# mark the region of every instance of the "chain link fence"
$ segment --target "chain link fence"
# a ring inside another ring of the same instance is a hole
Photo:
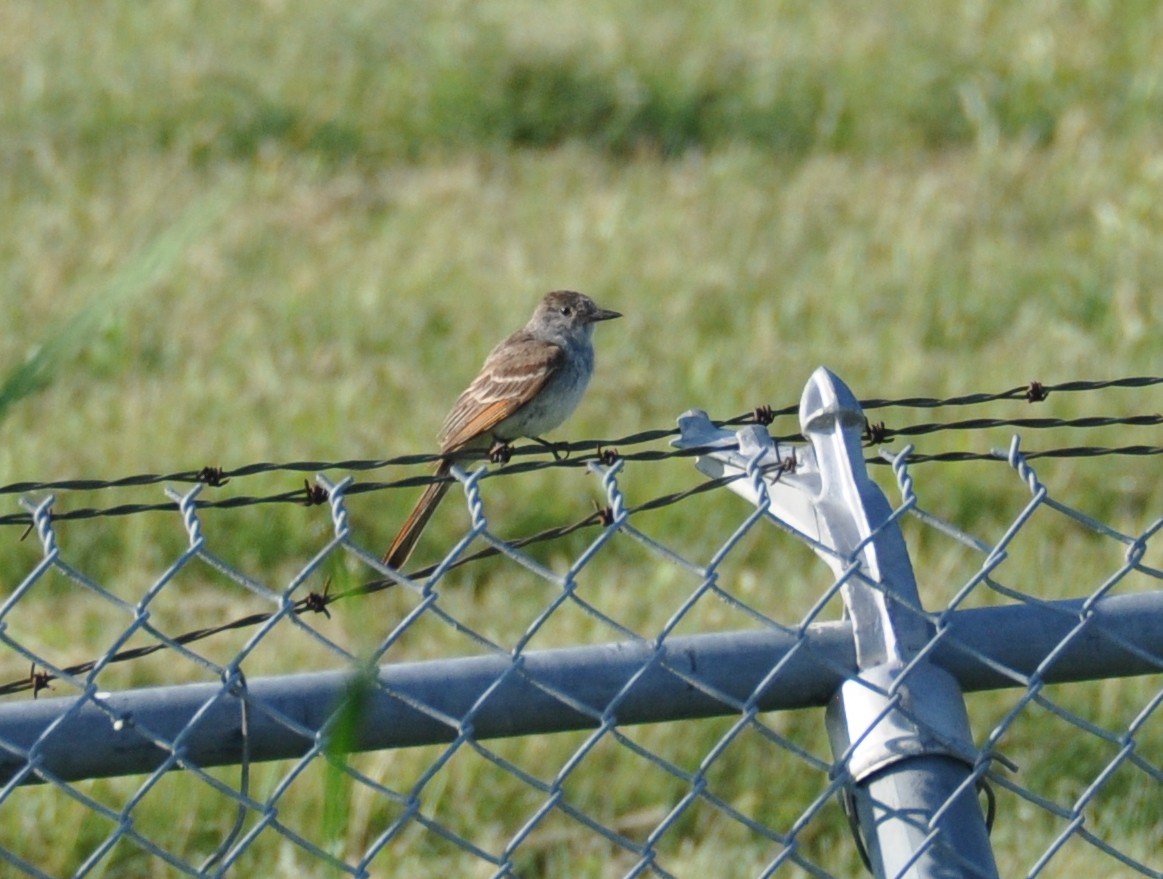
[[[1050,493],[1017,442],[990,467],[1010,470],[1008,501],[1023,494],[1002,534],[987,540],[953,527],[920,506],[942,504],[940,491],[914,489],[911,450],[891,456],[896,502],[867,476],[860,435],[877,432],[845,386],[823,369],[810,380],[798,412],[807,442],[774,441],[761,424],[730,431],[694,411],[681,418],[674,456],[691,458],[710,481],[635,507],[629,485],[651,455],[574,456],[598,478],[607,504],[578,526],[550,529],[537,541],[503,540],[487,469],[459,470],[472,526],[435,566],[407,575],[382,569],[360,539],[349,505],[360,484],[321,476],[302,493],[328,522],[316,555],[276,582],[199,493],[168,490],[186,535],[165,570],[102,580],[72,566],[51,495],[36,492],[22,500],[43,552],[0,605],[0,668],[8,701],[0,703],[0,854],[6,874],[34,876],[853,876],[868,867],[878,876],[1163,875],[1163,575],[1152,539],[1163,523],[1156,510],[1127,532]],[[703,524],[717,536],[709,554],[690,553],[691,536],[651,530],[650,511],[709,502],[709,489],[739,493],[749,502],[720,503]],[[65,619],[84,616],[83,642]],[[916,546],[932,567],[913,569]]]

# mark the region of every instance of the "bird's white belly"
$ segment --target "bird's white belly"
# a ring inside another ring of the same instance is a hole
[[[579,403],[588,385],[589,375],[579,369],[574,375],[560,373],[532,400],[499,425],[494,431],[495,436],[504,439],[519,437],[538,437],[555,429],[573,412]]]

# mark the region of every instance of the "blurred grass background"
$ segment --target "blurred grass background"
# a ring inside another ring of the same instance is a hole
[[[375,458],[429,450],[444,412],[495,341],[522,323],[544,290],[574,286],[627,316],[597,332],[599,372],[585,403],[558,437],[609,438],[666,425],[692,405],[725,419],[763,403],[794,403],[813,367],[824,362],[864,397],[935,396],[1158,372],[1163,271],[1163,10],[1152,3],[786,3],[270,2],[247,4],[108,0],[0,7],[0,484],[293,460]],[[133,603],[187,544],[174,515],[59,524],[65,559]],[[501,850],[544,799],[476,756],[460,756],[423,791],[424,809],[491,851]],[[204,517],[211,549],[279,589],[328,538],[320,510],[270,506]],[[1121,563],[1121,548],[1040,513],[999,574],[1011,586],[1046,598],[1089,594]],[[130,620],[65,579],[46,579],[6,619],[9,634],[64,664],[100,654]],[[637,840],[651,831],[686,789],[610,742],[566,786],[571,802]],[[23,790],[7,797],[0,842],[53,876],[76,871],[113,826],[53,790]],[[1067,807],[1113,757],[1113,748],[1032,707],[1000,744],[1023,767],[1018,782]],[[1041,463],[1053,496],[1132,534],[1159,515],[1162,494],[1150,458]],[[623,541],[587,570],[587,598],[620,622],[652,638],[697,583]],[[723,588],[781,620],[798,621],[825,584],[819,564],[781,537],[755,532],[727,560]],[[744,739],[713,768],[716,794],[784,832],[826,784],[805,766],[773,764],[769,744]],[[918,468],[922,507],[996,540],[1029,497],[1001,464]],[[133,811],[138,830],[192,863],[214,847],[234,817],[205,783],[174,775]],[[443,589],[442,606],[509,646],[548,602],[552,587],[491,562]],[[350,862],[395,818],[390,805],[357,784],[339,794],[347,822],[324,821],[321,767],[299,780],[280,802],[280,819]],[[754,876],[775,855],[771,847],[705,807],[662,839],[659,863],[680,875]],[[490,513],[500,534],[518,534],[585,515],[600,486],[573,470],[491,482]],[[1087,825],[1109,843],[1158,869],[1163,812],[1157,779],[1122,769],[1105,784]],[[518,851],[521,876],[621,876],[627,857],[558,815]],[[187,568],[151,607],[155,623],[173,634],[263,608],[208,569]],[[642,517],[641,528],[703,563],[747,512],[722,492]],[[417,826],[373,861],[373,875],[490,875],[481,863]],[[1004,876],[1026,873],[1066,824],[1008,795],[994,840]],[[1157,679],[1049,690],[1050,700],[1118,732],[1157,693]],[[357,652],[371,649],[417,601],[399,591],[337,610],[320,628]],[[981,561],[918,527],[908,531],[928,606],[947,601]],[[971,415],[1141,414],[1160,411],[1158,391],[1054,396],[1036,412],[1017,402]],[[730,721],[627,730],[626,734],[692,771]],[[798,836],[806,858],[842,876],[859,871],[839,810],[830,806]],[[307,638],[284,631],[247,661],[248,674],[309,670],[336,661]],[[359,542],[385,546],[414,494],[387,491],[351,501]],[[269,832],[241,859],[239,871],[336,875]],[[551,777],[583,738],[562,736],[489,745],[540,777]],[[479,648],[442,626],[424,622],[392,648],[388,660],[456,655]],[[623,483],[632,503],[697,481],[689,462],[628,467]],[[205,669],[166,657],[104,672],[103,687],[206,677]],[[355,756],[361,771],[404,791],[438,751]],[[87,876],[176,876],[162,861],[119,842]],[[611,640],[615,634],[579,611],[564,611],[530,646]],[[1025,446],[1160,443],[1157,429],[1028,435]],[[819,712],[765,718],[779,732],[826,757]],[[1052,871],[1112,872],[1112,859],[1076,839],[1052,861]],[[743,627],[751,622],[724,602],[701,601],[682,630]],[[450,502],[420,547],[430,558],[464,532],[464,510]],[[153,490],[59,494],[58,509],[163,499]],[[983,738],[1015,703],[1009,693],[970,697],[975,733]],[[10,527],[2,586],[11,592],[39,555]],[[1009,431],[923,438],[919,451],[1005,446]],[[206,497],[291,490],[297,483],[286,475],[236,481]],[[140,779],[84,783],[86,794],[120,809]],[[585,533],[536,552],[559,570],[587,544]],[[223,663],[245,642],[245,632],[199,648]],[[257,795],[269,796],[286,767],[260,769]],[[1137,734],[1144,754],[1163,745],[1158,721]],[[359,582],[368,572],[334,564],[338,582]],[[8,678],[28,671],[16,654],[0,657]]]

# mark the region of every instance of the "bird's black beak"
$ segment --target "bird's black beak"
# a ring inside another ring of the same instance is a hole
[[[592,322],[604,321],[622,317],[621,313],[608,309],[598,308],[591,317]]]

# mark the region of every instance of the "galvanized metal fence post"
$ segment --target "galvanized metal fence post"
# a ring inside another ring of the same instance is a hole
[[[972,774],[976,758],[964,700],[957,680],[930,660],[935,631],[923,611],[905,541],[886,497],[868,476],[861,446],[866,418],[852,391],[830,372],[820,369],[812,376],[801,400],[800,425],[813,445],[821,476],[820,494],[814,499],[824,542],[838,553],[832,567],[843,581],[842,595],[847,614],[852,620],[859,675],[846,681],[828,704],[827,725],[834,754],[851,775],[850,795],[874,871],[884,877],[998,876]]]
[[[826,721],[837,768],[849,775],[846,804],[872,870],[878,877],[920,879],[935,877],[997,877],[997,870],[977,796],[977,760],[961,689],[955,678],[931,660],[939,639],[922,607],[907,549],[894,512],[879,487],[868,476],[861,448],[865,419],[860,403],[843,382],[822,366],[811,377],[801,399],[799,421],[812,446],[776,446],[763,428],[751,427],[732,435],[714,428],[701,412],[691,412],[681,420],[680,447],[720,446],[697,460],[699,468],[711,476],[767,472],[762,491],[752,480],[738,479],[729,484],[734,491],[765,507],[771,518],[809,543],[833,570],[853,632],[858,673],[844,682],[827,705]]]

